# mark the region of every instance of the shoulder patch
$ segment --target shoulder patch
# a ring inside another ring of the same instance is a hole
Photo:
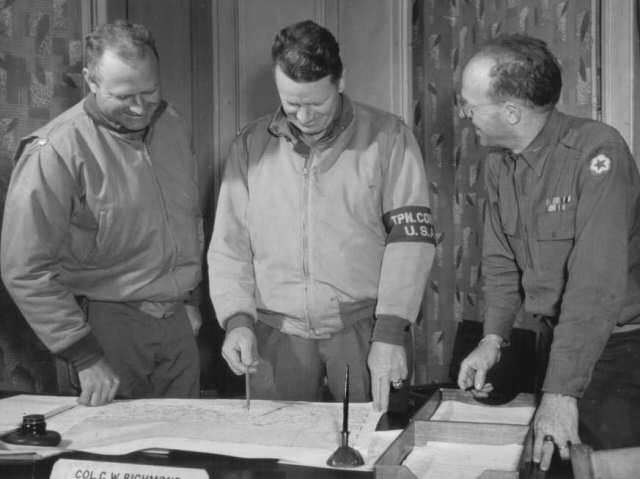
[[[611,160],[605,154],[600,154],[591,159],[589,168],[592,175],[597,176],[603,175],[609,171],[611,167]]]

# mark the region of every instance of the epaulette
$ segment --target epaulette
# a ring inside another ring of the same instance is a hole
[[[13,164],[15,165],[27,149],[33,150],[37,148],[41,148],[49,143],[49,141],[47,138],[35,136],[28,136],[21,139],[13,157]]]
[[[575,148],[577,145],[579,140],[579,136],[580,136],[578,132],[575,128],[571,128],[562,140],[562,143],[566,146],[571,148]]]

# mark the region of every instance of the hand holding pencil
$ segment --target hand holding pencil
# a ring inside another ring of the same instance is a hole
[[[239,326],[227,332],[222,348],[222,356],[227,362],[231,370],[237,375],[241,375],[247,373],[251,374],[257,371],[258,360],[256,336],[252,329],[246,326]]]

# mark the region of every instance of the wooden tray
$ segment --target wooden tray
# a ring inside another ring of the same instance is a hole
[[[501,423],[431,420],[434,414],[443,402],[449,400],[469,404],[477,404],[468,393],[455,389],[439,389],[415,415],[407,427],[377,460],[374,466],[376,479],[420,479],[403,463],[409,454],[417,447],[424,446],[431,441],[460,444],[501,446],[499,445],[523,445],[523,451],[520,457],[517,470],[503,470],[487,469],[476,477],[480,479],[517,479],[530,461],[532,444],[532,435],[530,424],[513,424]],[[483,406],[489,408],[499,408],[503,412],[507,408],[523,406],[535,407],[534,395],[522,393],[511,402],[501,406]]]

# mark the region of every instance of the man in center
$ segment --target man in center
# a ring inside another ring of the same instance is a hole
[[[281,104],[276,113],[246,125],[231,146],[218,201],[214,231],[208,254],[211,296],[219,323],[227,331],[221,353],[235,374],[250,373],[252,398],[321,401],[325,382],[335,400],[342,400],[346,364],[350,367],[350,398],[355,401],[373,401],[377,410],[387,410],[390,387],[398,387],[409,377],[407,347],[411,345],[410,326],[418,315],[426,281],[434,255],[434,237],[426,176],[420,150],[409,128],[398,117],[354,101],[344,94],[345,83],[338,45],[332,33],[310,20],[286,26],[277,34],[272,47],[274,78]]]

